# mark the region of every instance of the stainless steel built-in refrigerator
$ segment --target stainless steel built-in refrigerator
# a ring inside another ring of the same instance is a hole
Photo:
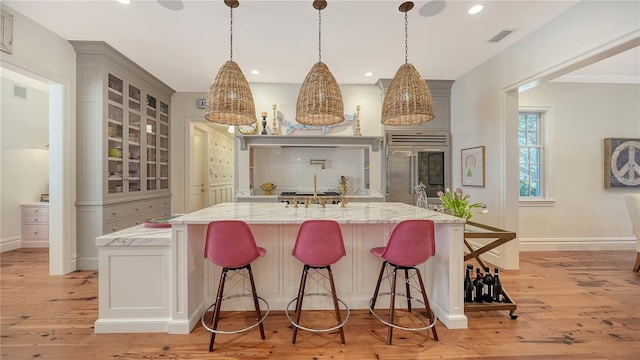
[[[424,184],[429,204],[440,204],[437,191],[443,191],[451,186],[451,175],[450,136],[448,131],[390,130],[386,134],[386,201],[395,202],[402,202],[415,205],[418,195],[414,188],[420,183]]]

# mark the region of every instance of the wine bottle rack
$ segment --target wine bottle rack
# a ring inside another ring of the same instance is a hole
[[[464,234],[464,243],[470,253],[464,255],[464,263],[473,259],[485,271],[489,268],[480,257],[484,253],[504,244],[516,238],[516,233],[478,223],[467,221]],[[516,315],[517,305],[506,292],[503,286],[501,293],[503,300],[502,302],[484,302],[480,303],[472,302],[464,302],[465,312],[490,311],[509,311],[509,316],[515,320],[518,316]],[[494,239],[494,240],[478,248],[474,248],[468,239]]]

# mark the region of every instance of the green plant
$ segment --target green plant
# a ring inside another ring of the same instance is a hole
[[[442,208],[449,210],[453,214],[451,215],[469,220],[472,216],[471,210],[475,208],[480,208],[482,213],[488,212],[486,204],[482,203],[469,203],[470,194],[463,194],[462,188],[457,188],[455,192],[453,192],[447,188],[445,192],[439,191],[437,194],[441,201]]]

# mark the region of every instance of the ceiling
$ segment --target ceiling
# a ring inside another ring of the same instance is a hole
[[[229,59],[230,10],[221,0],[160,0],[134,1],[128,6],[113,0],[57,1],[3,0],[5,4],[68,40],[104,40],[177,91],[184,92],[205,92],[219,68]],[[415,8],[408,13],[409,36],[408,59],[425,79],[456,79],[575,5],[578,1],[431,0],[415,2]],[[318,61],[318,11],[313,8],[311,0],[270,1],[242,0],[233,13],[233,60],[237,62],[250,82],[281,83],[301,83],[313,64]],[[404,59],[404,15],[397,9],[401,1],[329,0],[327,8],[322,11],[322,60],[330,69],[340,84],[372,84],[381,78],[392,78]],[[504,29],[514,31],[500,42],[492,43],[487,41]],[[467,10],[476,3],[484,3],[484,10],[476,15],[468,15]],[[635,53],[635,76],[638,80],[638,53]],[[260,71],[258,75],[250,74],[253,69]]]

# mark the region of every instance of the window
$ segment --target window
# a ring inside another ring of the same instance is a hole
[[[518,132],[519,154],[519,185],[520,197],[544,197],[543,168],[542,126],[543,112],[519,112]]]

